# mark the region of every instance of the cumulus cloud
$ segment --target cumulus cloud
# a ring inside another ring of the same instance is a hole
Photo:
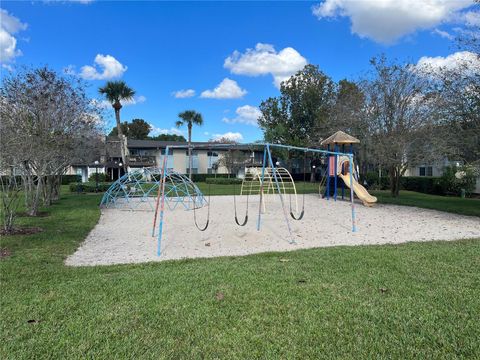
[[[247,90],[241,89],[237,82],[226,77],[219,85],[212,90],[206,90],[202,92],[200,97],[203,98],[226,99],[231,99],[240,98],[247,94]]]
[[[291,47],[284,48],[278,52],[275,50],[274,46],[269,44],[257,43],[254,49],[247,49],[243,54],[236,50],[230,56],[225,59],[224,67],[228,69],[235,74],[251,76],[257,76],[271,74],[273,77],[275,86],[280,87],[280,83],[288,78],[301,69],[307,64],[307,60],[297,51]]]
[[[94,66],[86,65],[81,68],[80,76],[85,79],[90,80],[105,80],[109,79],[120,78],[124,73],[127,69],[127,66],[122,65],[117,59],[110,55],[97,54],[94,60]]]
[[[181,90],[175,91],[171,94],[176,98],[189,98],[195,96],[196,93],[194,89],[183,89]]]
[[[15,34],[26,29],[28,25],[26,23],[22,23],[17,17],[10,15],[5,9],[0,9],[0,60],[1,64],[12,61],[15,57],[19,56],[23,53],[17,48],[17,40],[14,35]],[[8,68],[8,65],[4,66]]]
[[[412,33],[418,30],[431,29],[442,23],[453,21],[461,15],[461,11],[473,5],[471,0],[432,0],[428,1],[408,0],[366,0],[362,1],[346,0],[326,0],[312,8],[313,13],[318,19],[342,17],[349,17],[351,22],[351,31],[363,38],[368,38],[380,43],[389,44],[408,34]]]
[[[436,57],[429,57],[425,56],[419,59],[416,66],[419,70],[429,74],[437,72],[443,70],[455,70],[462,69],[467,72],[474,71],[480,71],[480,60],[478,56],[474,53],[467,51],[461,51],[449,55],[445,57],[440,56]]]
[[[183,132],[182,131],[178,129],[173,127],[169,129],[161,128],[154,126],[156,125],[150,124],[151,128],[152,129],[150,133],[152,136],[156,136],[166,134],[171,134],[181,136],[183,136]]]
[[[139,104],[146,102],[147,98],[143,95],[139,95],[130,100],[121,101],[123,106],[127,106]],[[94,99],[91,102],[93,106],[98,108],[101,109],[108,109],[112,107],[112,104],[108,101],[104,99],[100,100]]]
[[[220,134],[213,134],[212,137],[212,141],[227,140],[232,141],[239,142],[243,140],[243,137],[241,133],[237,132],[226,132],[228,133]]]
[[[236,112],[236,117],[230,118],[225,117],[221,120],[226,123],[231,124],[239,123],[248,125],[257,126],[258,124],[257,120],[262,114],[260,110],[257,107],[249,105],[243,105],[245,106],[238,107],[235,112]]]

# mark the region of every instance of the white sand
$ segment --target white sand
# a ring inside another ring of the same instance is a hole
[[[216,196],[211,199],[210,227],[204,232],[197,231],[193,221],[193,211],[186,211],[181,205],[173,211],[169,210],[165,212],[164,236],[161,244],[162,254],[157,258],[157,239],[151,237],[153,211],[131,211],[111,209],[102,210],[101,219],[77,251],[66,260],[66,264],[75,266],[132,263],[187,258],[229,256],[236,256],[271,251],[288,251],[305,248],[345,245],[394,244],[412,241],[451,240],[480,237],[480,219],[411,207],[387,205],[377,205],[371,209],[356,203],[357,221],[357,232],[352,233],[350,202],[343,201],[324,200],[315,195],[306,195],[305,216],[301,221],[290,221],[295,244],[291,244],[285,220],[278,196],[269,195],[267,202],[267,212],[262,214],[261,231],[256,230],[258,211],[258,198],[250,197],[249,220],[245,227],[238,227],[234,221],[233,196]],[[237,197],[240,219],[245,208],[245,198]],[[201,227],[206,216],[206,207],[197,211]]]

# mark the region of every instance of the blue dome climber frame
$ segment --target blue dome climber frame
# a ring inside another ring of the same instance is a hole
[[[152,211],[154,210],[160,182],[162,178],[162,169],[154,167],[136,169],[124,175],[112,184],[103,196],[101,203],[101,207],[106,208],[113,208],[131,210],[145,210]],[[167,171],[165,175],[165,201],[169,209],[173,210],[181,203],[187,211],[205,206],[209,203],[197,186],[185,175],[172,171]]]

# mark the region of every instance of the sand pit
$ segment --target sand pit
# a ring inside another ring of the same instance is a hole
[[[233,196],[216,196],[211,198],[210,227],[203,233],[195,228],[192,211],[186,211],[181,205],[172,211],[168,209],[165,214],[164,236],[161,258],[156,255],[157,239],[151,237],[153,215],[152,211],[134,211],[111,209],[102,210],[101,219],[77,251],[66,260],[66,264],[74,266],[120,264],[188,258],[225,256],[237,256],[270,251],[289,251],[306,248],[346,245],[393,244],[414,241],[451,240],[480,237],[480,222],[478,218],[462,216],[419,208],[387,205],[378,205],[372,208],[367,208],[356,204],[358,232],[351,233],[350,202],[319,199],[318,195],[307,195],[305,202],[305,217],[300,221],[291,221],[295,244],[291,244],[280,202],[276,196],[269,196],[267,200],[267,211],[262,216],[262,231],[256,231],[256,223],[258,212],[258,197],[250,197],[249,221],[245,227],[238,227],[234,221]],[[245,198],[237,198],[240,222],[245,208]],[[201,227],[206,216],[206,209],[200,209],[197,213]]]

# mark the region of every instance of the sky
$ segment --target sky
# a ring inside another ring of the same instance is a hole
[[[458,49],[453,39],[463,32],[471,31],[480,25],[480,6],[469,0],[337,0],[285,2],[156,2],[98,1],[81,0],[77,1],[2,1],[0,13],[0,49],[1,77],[23,65],[36,67],[46,65],[56,70],[75,74],[86,80],[89,94],[101,108],[105,106],[107,129],[114,125],[113,111],[98,94],[98,88],[110,80],[123,80],[136,91],[136,97],[121,110],[122,122],[141,117],[153,126],[153,134],[167,133],[186,134],[186,129],[175,129],[178,112],[193,109],[203,114],[204,125],[193,129],[193,141],[204,141],[223,136],[245,143],[262,139],[262,133],[256,122],[261,101],[279,94],[279,84],[308,63],[314,64],[336,81],[345,78],[354,80],[369,70],[369,59],[383,53],[389,58],[416,63],[427,63],[437,66],[454,66],[456,62],[472,55]]]

